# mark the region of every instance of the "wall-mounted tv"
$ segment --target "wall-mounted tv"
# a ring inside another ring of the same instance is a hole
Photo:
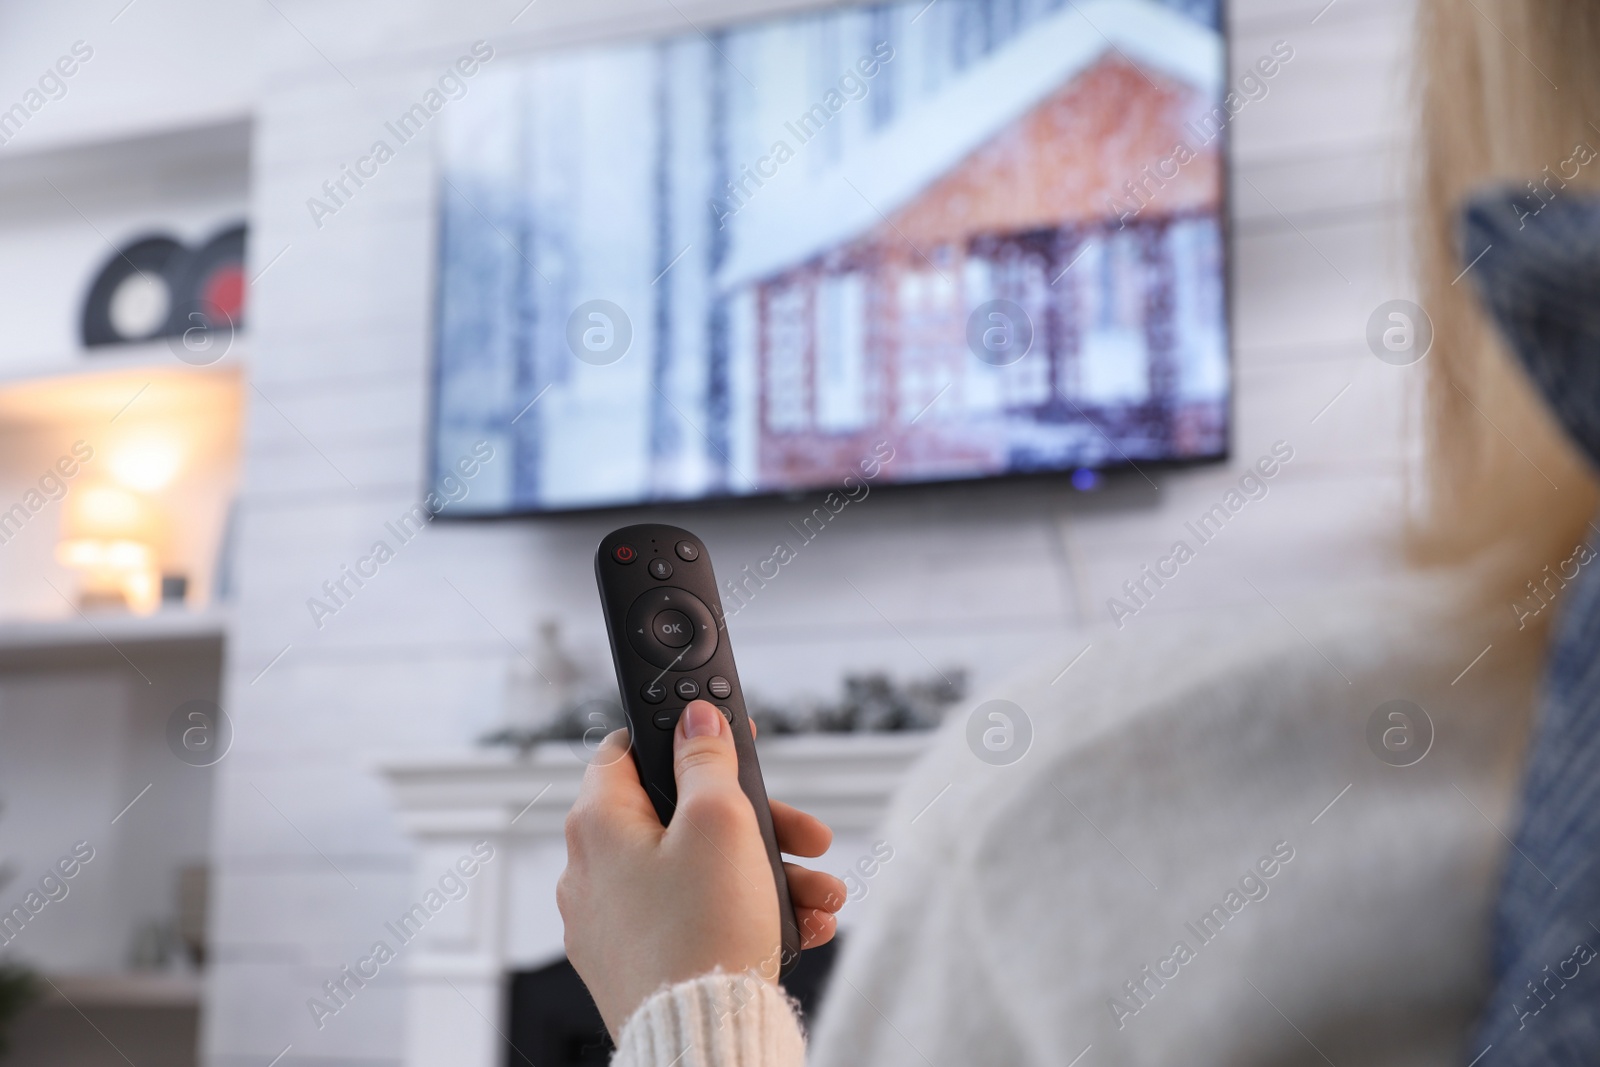
[[[832,488],[888,447],[878,482],[933,482],[1225,456],[1229,436],[1229,383],[1224,210],[1225,49],[1215,0],[915,0],[812,13],[516,57],[498,55],[446,109],[440,195],[433,470],[440,476],[487,441],[495,452],[452,513],[529,513]]]

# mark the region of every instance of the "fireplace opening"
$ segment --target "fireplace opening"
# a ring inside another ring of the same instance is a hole
[[[593,1001],[571,964],[564,957],[541,968],[512,972],[510,987],[510,1025],[504,1065],[512,1067],[605,1067],[614,1049]],[[842,934],[827,944],[804,952],[794,972],[784,981],[785,989],[801,1005],[802,1021],[808,1027],[823,998]]]

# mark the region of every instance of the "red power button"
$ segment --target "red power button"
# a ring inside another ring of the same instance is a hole
[[[615,547],[612,554],[615,561],[621,564],[628,564],[634,561],[637,557],[637,551],[631,546],[626,544],[622,544]]]

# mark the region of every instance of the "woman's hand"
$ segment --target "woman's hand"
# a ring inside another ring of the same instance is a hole
[[[678,802],[670,825],[663,828],[628,756],[625,730],[608,735],[587,771],[578,798],[566,820],[568,864],[557,886],[557,902],[564,920],[566,954],[591,993],[614,1039],[631,1013],[658,988],[721,968],[730,974],[753,970],[766,980],[777,981],[780,931],[773,875],[752,805],[739,786],[732,731],[714,705],[697,699],[684,710],[673,736]],[[831,875],[785,863],[789,886],[804,949],[823,944],[835,935],[835,914],[845,901],[845,884]],[[819,857],[831,843],[831,832],[820,820],[774,800],[771,811],[780,851],[804,857]]]

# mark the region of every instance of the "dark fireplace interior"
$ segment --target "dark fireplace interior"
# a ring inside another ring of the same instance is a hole
[[[537,969],[514,972],[511,977],[509,1010],[510,1022],[505,1063],[508,1067],[605,1067],[614,1048],[585,986],[568,961],[564,958]],[[804,1021],[808,1025],[823,997],[839,944],[837,936],[832,943],[804,952],[796,970],[784,981],[785,989],[800,1003]]]

